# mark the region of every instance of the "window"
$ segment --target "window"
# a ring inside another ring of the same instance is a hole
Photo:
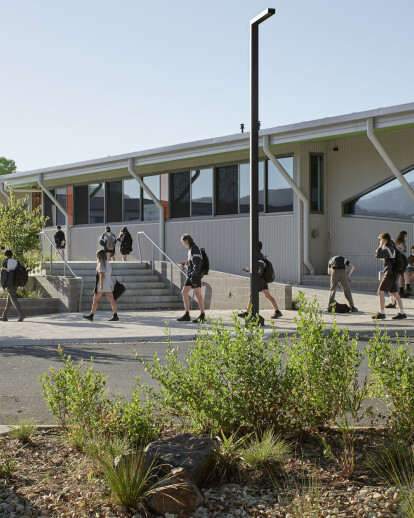
[[[267,202],[266,213],[276,213],[293,212],[293,190],[278,170],[269,159],[267,162]],[[293,156],[276,158],[278,161],[290,176],[293,178]]]
[[[54,226],[56,224],[55,215],[56,214],[55,210],[55,206],[52,201],[46,193],[43,194],[44,202],[43,215],[47,218],[46,225],[46,227]],[[55,191],[52,189],[50,189],[51,194],[55,197]]]
[[[344,214],[349,214],[368,217],[374,217],[388,219],[396,218],[414,220],[414,202],[397,179],[392,179],[381,185],[374,188],[370,191],[344,203]],[[412,188],[414,187],[414,166],[403,173],[405,178]]]
[[[239,210],[239,182],[238,165],[230,165],[216,168],[216,215],[237,214]]]
[[[310,208],[311,212],[323,212],[323,155],[317,154],[310,154]]]
[[[66,209],[67,207],[67,189],[66,187],[64,188],[60,188],[56,190],[56,198],[63,208]],[[56,207],[56,225],[64,225],[65,223],[65,217],[63,213]]]
[[[90,220],[90,224],[97,223],[104,223],[104,208],[105,194],[104,183],[90,185],[89,194]]]
[[[181,218],[190,217],[190,196],[191,184],[190,171],[185,172],[175,173],[170,175],[170,201],[171,205],[170,212],[171,218]]]
[[[154,221],[159,220],[159,210],[158,208],[145,191],[143,191],[143,199],[142,197],[143,205],[143,219],[146,221]],[[155,176],[150,176],[143,179],[144,182],[149,188],[158,200],[160,196],[160,179],[159,175]]]
[[[245,164],[240,164],[240,174],[239,178],[240,184],[240,213],[250,213],[250,163]],[[258,180],[259,182],[259,189],[258,198],[259,208],[259,212],[264,212],[264,161],[259,161],[259,168],[258,172],[259,176]]]
[[[106,196],[106,222],[117,222],[122,221],[122,181],[115,181],[113,182],[107,182],[105,190]]]
[[[193,171],[191,173],[191,216],[211,216],[213,212],[213,186],[212,182],[213,174],[213,168],[205,169]]]
[[[135,179],[130,180],[126,180],[123,182],[124,186],[123,193],[123,221],[139,220],[141,219],[141,215],[140,211],[141,207],[141,187]]]
[[[87,224],[89,223],[89,185],[84,185],[80,186],[74,186],[74,225]]]

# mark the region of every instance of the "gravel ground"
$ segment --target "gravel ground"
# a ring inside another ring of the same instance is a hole
[[[179,518],[232,518],[243,517],[306,518],[390,518],[404,515],[399,505],[400,494],[398,489],[382,483],[365,467],[362,456],[365,447],[372,449],[384,436],[372,430],[360,435],[357,454],[359,468],[352,481],[345,480],[339,476],[337,467],[331,462],[322,458],[316,442],[309,441],[302,444],[300,452],[288,459],[283,472],[279,471],[272,483],[265,474],[249,474],[239,483],[229,483],[201,490],[205,500],[200,507],[190,514],[182,514]],[[0,436],[0,467],[5,454],[16,461],[11,477],[4,479],[0,478],[0,518],[15,518],[45,516],[53,517],[100,518],[118,517],[155,518],[152,514],[141,508],[140,512],[114,504],[106,487],[90,460],[82,453],[69,447],[62,439],[57,429],[36,431],[32,443],[22,448],[18,441],[5,436]],[[165,518],[175,518],[170,513]]]

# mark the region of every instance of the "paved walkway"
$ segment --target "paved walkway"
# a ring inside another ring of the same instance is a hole
[[[93,322],[89,322],[83,319],[81,313],[64,313],[29,317],[21,324],[12,319],[7,322],[0,322],[0,345],[5,344],[25,345],[38,341],[44,344],[106,342],[139,341],[165,341],[165,326],[169,327],[172,341],[191,340],[196,334],[197,326],[191,322],[178,323],[176,319],[183,311],[130,311],[120,313],[120,322],[109,322],[110,313],[98,311]],[[373,293],[354,293],[354,303],[360,312],[347,314],[337,315],[336,319],[340,326],[348,326],[351,332],[371,335],[376,327],[370,316],[377,311],[378,303],[377,295]],[[394,321],[390,318],[396,314],[398,310],[386,310],[387,317],[385,324],[390,332],[406,333],[410,336],[414,336],[414,297],[403,300],[408,319],[401,321]],[[308,299],[315,296],[322,310],[326,307],[328,298],[328,289],[296,286],[292,289],[294,297],[301,289]],[[297,315],[297,311],[283,310],[283,317],[274,322],[276,328],[281,334],[292,333],[296,330],[294,319]],[[228,310],[218,311],[207,311],[208,316],[214,319],[222,318],[224,323],[231,324],[233,312]],[[271,309],[260,312],[266,320],[266,324],[270,324]],[[333,318],[331,314],[323,314],[323,318],[327,324],[332,324]],[[338,293],[336,299],[340,302],[344,302],[343,293]],[[270,326],[266,326],[265,333],[270,333]],[[194,310],[191,315],[195,317],[199,314]]]

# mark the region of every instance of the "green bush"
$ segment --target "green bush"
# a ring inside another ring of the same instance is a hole
[[[16,293],[18,298],[26,298],[37,299],[44,298],[44,296],[41,290],[37,289],[28,289],[25,287],[21,288],[17,288]],[[0,298],[7,298],[8,294],[6,290],[0,288]]]
[[[156,397],[160,407],[167,415],[181,419],[186,428],[195,431],[210,430],[214,432],[222,430],[226,433],[242,429],[263,429],[283,423],[285,418],[285,409],[284,402],[287,398],[288,389],[285,384],[284,373],[282,365],[282,350],[275,332],[269,339],[263,340],[263,330],[254,326],[245,326],[234,317],[234,329],[226,326],[220,321],[211,323],[211,330],[199,330],[193,347],[182,362],[179,358],[175,348],[168,348],[164,367],[156,355],[152,362],[147,362],[137,355],[137,359],[141,362],[160,386],[160,390]]]
[[[243,448],[242,457],[244,462],[248,467],[253,469],[264,468],[269,468],[276,464],[281,465],[292,451],[292,446],[278,435],[277,435],[271,430],[265,430],[261,436],[257,432],[247,448]]]
[[[390,414],[390,424],[398,436],[406,440],[412,440],[414,427],[414,353],[406,336],[402,343],[396,334],[396,344],[389,337],[386,330],[380,331],[377,326],[374,336],[370,339],[367,349],[370,367],[372,372],[373,386],[372,395],[381,399],[386,405]]]
[[[31,418],[20,418],[17,425],[10,424],[9,427],[10,428],[9,435],[14,438],[25,444],[30,442],[31,435],[35,432],[37,425],[35,420]]]
[[[102,372],[94,371],[92,357],[89,365],[82,361],[77,364],[58,347],[58,352],[64,366],[57,371],[51,366],[49,375],[45,374],[40,381],[46,402],[58,422],[69,435],[76,446],[83,449],[89,441],[98,436],[106,437],[125,436],[133,443],[140,443],[148,441],[159,433],[158,423],[154,417],[154,406],[147,400],[141,403],[138,388],[134,392],[131,402],[119,397],[112,401],[108,396],[106,385],[108,378],[103,376]]]

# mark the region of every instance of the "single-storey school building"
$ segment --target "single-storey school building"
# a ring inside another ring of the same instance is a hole
[[[355,275],[375,276],[380,264],[374,256],[379,233],[386,231],[395,237],[402,230],[407,230],[409,247],[414,242],[414,103],[401,105],[260,130],[260,153],[259,177],[260,235],[264,252],[274,265],[277,281],[300,282],[303,275],[326,273],[328,258],[334,255],[345,255],[356,267]],[[0,178],[0,201],[5,202],[9,188],[28,193],[33,207],[42,204],[44,215],[48,217],[48,229],[52,235],[57,224],[65,226],[69,259],[74,260],[94,260],[100,234],[108,224],[116,235],[126,225],[134,238],[132,259],[138,259],[136,233],[143,230],[174,260],[182,260],[187,254],[180,241],[181,234],[188,233],[208,252],[212,270],[238,274],[249,262],[249,133],[231,135],[30,171],[18,172]],[[149,259],[149,247],[143,247],[144,259]]]

